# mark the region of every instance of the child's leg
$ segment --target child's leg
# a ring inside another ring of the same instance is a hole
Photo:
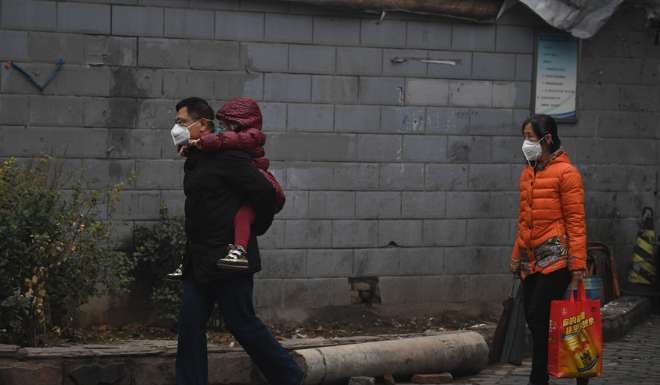
[[[285,203],[286,198],[283,190],[281,186],[274,176],[269,171],[259,168],[259,170],[266,178],[271,184],[275,190],[276,206],[276,213],[281,211]],[[264,159],[266,158],[261,158]]]
[[[236,214],[234,219],[235,237],[234,242],[236,246],[241,246],[246,250],[251,234],[251,226],[254,221],[255,217],[255,213],[252,207],[246,204],[241,207]]]

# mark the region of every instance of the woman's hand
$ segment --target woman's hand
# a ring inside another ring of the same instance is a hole
[[[575,270],[570,272],[572,276],[569,288],[572,290],[577,290],[579,282],[583,280],[584,279],[586,275],[584,270]]]

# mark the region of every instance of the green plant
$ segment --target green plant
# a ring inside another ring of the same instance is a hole
[[[125,293],[132,281],[133,262],[126,254],[113,249],[110,240],[111,218],[102,210],[110,210],[124,185],[118,184],[108,189],[87,190],[82,177],[74,180],[67,191],[62,189],[63,177],[58,173],[55,161],[40,160],[29,166],[21,166],[11,159],[0,163],[0,341],[39,346],[50,333],[67,334],[75,326],[80,306],[94,296],[106,294],[116,295]]]
[[[180,303],[180,282],[167,280],[166,275],[174,270],[181,262],[185,250],[186,238],[183,219],[170,217],[166,207],[161,207],[159,223],[149,226],[139,226],[135,229],[134,236],[135,250],[133,254],[136,265],[136,274],[135,279],[149,290],[148,294],[159,318],[168,321],[173,321],[177,320]]]

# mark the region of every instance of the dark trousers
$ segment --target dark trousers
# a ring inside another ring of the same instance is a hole
[[[530,376],[530,383],[534,385],[548,385],[549,378],[547,370],[550,309],[551,301],[564,298],[571,280],[571,273],[565,268],[546,275],[539,273],[532,274],[523,281],[525,314],[528,326],[531,332],[533,341],[532,364],[532,370]],[[587,378],[578,378],[577,385],[585,385],[589,382]]]
[[[182,306],[178,326],[179,330],[176,363],[176,385],[208,385],[208,364],[206,330],[207,321],[213,309],[213,305],[218,302],[226,326],[264,375],[271,385],[300,385],[303,378],[303,372],[255,314],[253,306],[253,277],[249,275],[225,280],[211,286],[201,286],[188,279],[183,284]]]

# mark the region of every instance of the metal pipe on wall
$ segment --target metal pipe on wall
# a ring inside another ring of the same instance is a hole
[[[504,0],[475,0],[457,1],[453,0],[449,1],[425,0],[291,0],[295,2],[301,2],[320,6],[349,9],[361,11],[372,11],[376,12],[389,11],[396,11],[419,14],[436,15],[481,21],[495,20],[500,10]]]

